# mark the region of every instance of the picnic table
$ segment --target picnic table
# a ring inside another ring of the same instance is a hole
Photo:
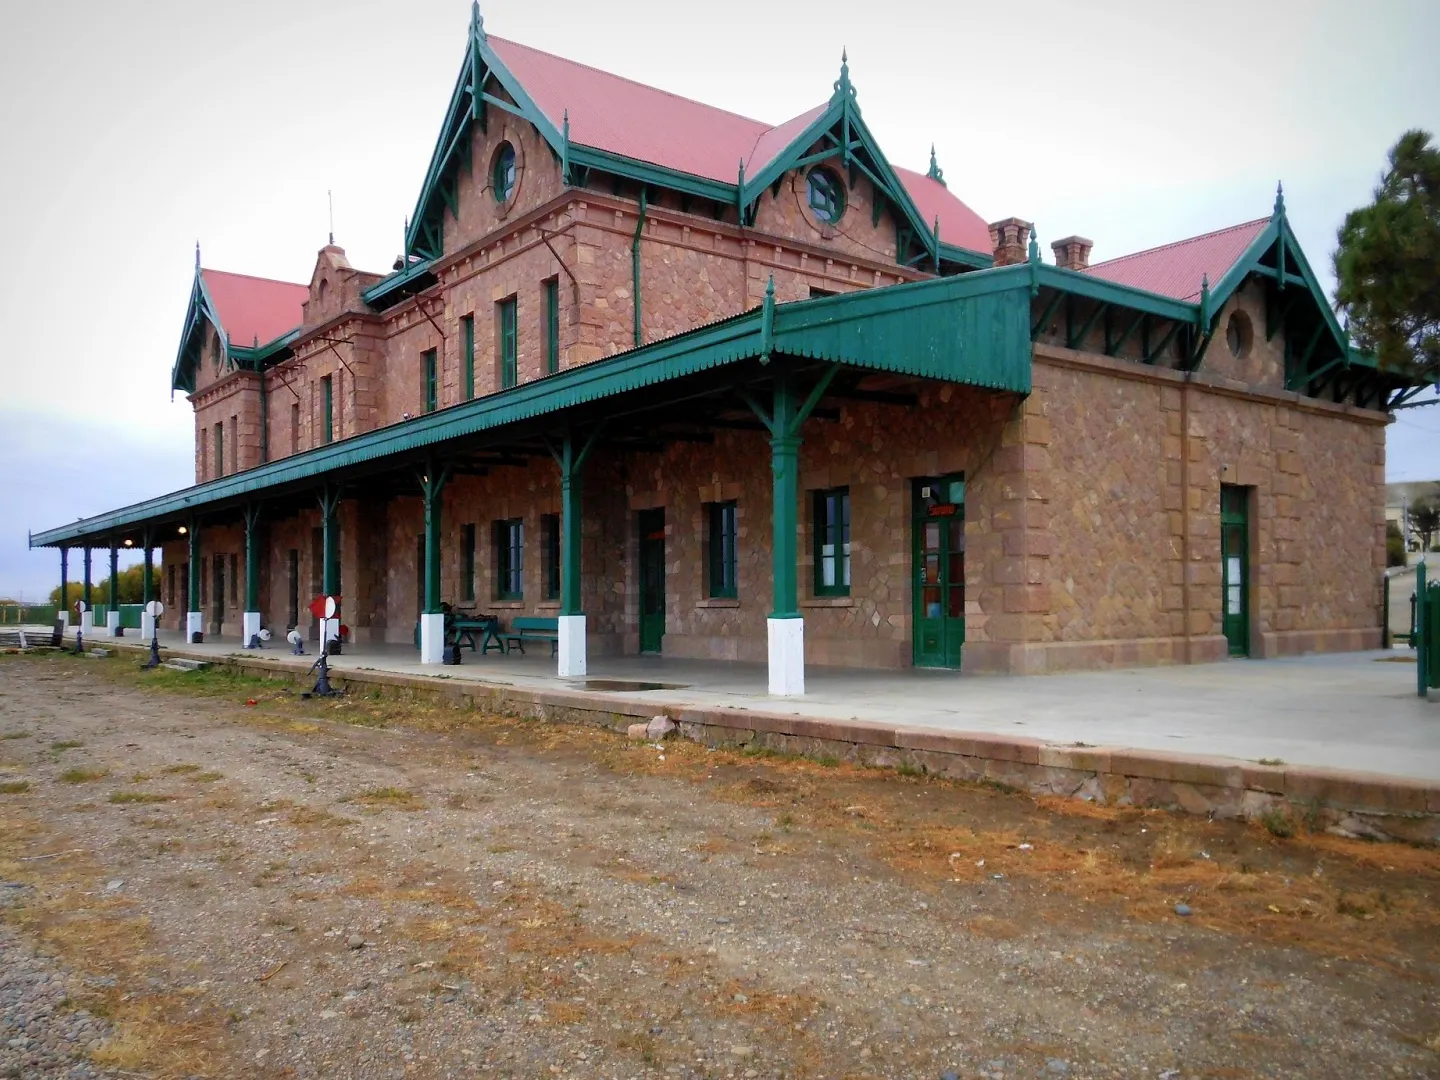
[[[468,644],[472,651],[479,651],[483,655],[493,649],[502,653],[508,651],[499,633],[499,618],[492,614],[467,611],[454,611],[446,613],[446,644],[457,645]]]

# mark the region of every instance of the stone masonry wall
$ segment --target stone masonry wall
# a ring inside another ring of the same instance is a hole
[[[1288,393],[1236,390],[1230,380],[1201,373],[1192,377],[1037,345],[1034,393],[1027,405],[1046,420],[1045,494],[1052,551],[1047,606],[1038,626],[1044,670],[1221,659],[1228,651],[1221,624],[1220,490],[1222,483],[1250,487],[1250,602],[1252,655],[1374,646],[1379,640],[1380,575],[1383,569],[1383,414],[1313,402]]]

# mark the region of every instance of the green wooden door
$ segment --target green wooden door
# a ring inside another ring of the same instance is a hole
[[[965,629],[964,504],[964,479],[958,476],[920,479],[914,482],[912,537],[914,584],[913,599],[913,664],[918,667],[960,668]]]
[[[1248,488],[1222,484],[1221,494],[1222,622],[1230,656],[1249,656],[1249,625]]]
[[[639,648],[641,652],[660,652],[665,628],[665,529],[663,508],[640,511],[638,522],[639,534]]]

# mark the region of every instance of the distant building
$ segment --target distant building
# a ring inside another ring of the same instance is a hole
[[[1387,524],[1393,523],[1405,538],[1408,551],[1418,552],[1420,548],[1420,538],[1414,535],[1411,517],[1411,507],[1418,502],[1427,501],[1440,504],[1440,480],[1428,480],[1386,484],[1385,488]],[[1432,538],[1432,545],[1439,537]]]
[[[933,153],[925,174],[894,166],[863,119],[846,64],[824,102],[778,126],[755,121],[487,34],[477,14],[400,257],[389,274],[358,271],[333,242],[322,248],[308,284],[270,281],[198,266],[172,381],[195,405],[195,487],[35,535],[37,547],[163,546],[166,625],[193,633],[317,632],[309,601],[333,593],[356,642],[418,643],[424,662],[440,661],[445,608],[556,622],[562,675],[584,671],[586,652],[768,661],[775,693],[797,692],[807,663],[870,667],[929,666],[1022,673],[1376,646],[1380,639],[1386,411],[1413,388],[1350,348],[1276,198],[1271,215],[1092,266],[1087,238],[1056,239],[1045,262],[1030,222],[1013,217],[988,224],[950,190]],[[965,168],[993,168],[996,156],[974,146]],[[383,146],[384,130],[349,132]]]

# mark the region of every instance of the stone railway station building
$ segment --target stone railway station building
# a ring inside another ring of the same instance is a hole
[[[924,175],[892,165],[863,119],[846,63],[825,102],[775,127],[488,35],[478,11],[401,255],[389,274],[357,271],[332,241],[301,285],[197,267],[172,382],[195,406],[195,486],[33,536],[33,546],[93,549],[163,549],[163,570],[148,588],[166,604],[165,627],[193,635],[320,634],[310,600],[337,594],[351,642],[415,643],[425,663],[443,660],[444,610],[555,620],[561,676],[584,674],[588,655],[637,654],[768,662],[772,694],[803,693],[805,664],[1024,673],[1374,647],[1380,642],[1384,540],[1384,436],[1390,410],[1417,389],[1351,348],[1292,233],[1280,196],[1267,217],[1095,265],[1085,238],[1057,240],[1045,259],[1029,222],[1014,217],[989,225],[950,191],[934,156]]]

